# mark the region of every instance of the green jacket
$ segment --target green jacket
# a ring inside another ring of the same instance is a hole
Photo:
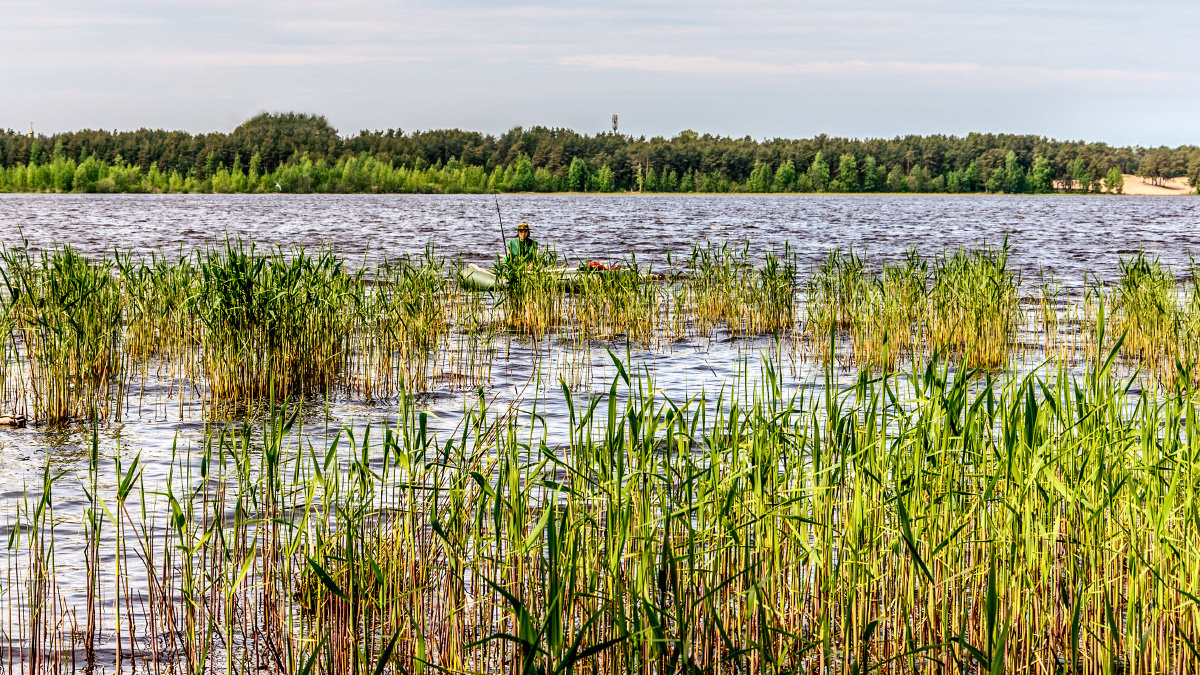
[[[514,239],[507,242],[506,249],[506,257],[505,262],[510,263],[516,263],[525,262],[533,258],[538,244],[532,238],[528,238],[523,242],[519,239]]]

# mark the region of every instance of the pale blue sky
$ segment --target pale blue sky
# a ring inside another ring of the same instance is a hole
[[[363,129],[455,127],[497,133],[516,125],[564,126],[584,132],[606,130],[617,112],[623,133],[670,136],[683,129],[757,138],[814,136],[889,137],[910,133],[1018,132],[1127,145],[1200,144],[1200,2],[1015,2],[927,1],[853,2],[689,1],[580,3],[424,2],[123,1],[31,2],[0,0],[0,128],[51,130],[161,128],[227,132],[258,111],[293,111],[323,113],[346,136]]]

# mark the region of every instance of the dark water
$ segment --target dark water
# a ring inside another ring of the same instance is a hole
[[[1147,197],[1029,196],[651,196],[629,195],[579,196],[505,195],[498,199],[509,238],[520,220],[531,222],[535,239],[555,246],[565,258],[615,260],[632,253],[647,263],[665,265],[667,251],[682,255],[696,242],[747,242],[754,252],[778,248],[788,241],[807,263],[815,263],[830,247],[855,248],[869,261],[894,258],[913,246],[926,254],[986,242],[999,245],[1007,236],[1015,265],[1030,275],[1044,269],[1070,284],[1092,275],[1110,279],[1121,256],[1144,250],[1157,254],[1180,272],[1187,266],[1190,252],[1200,252],[1200,199]],[[430,242],[443,252],[478,261],[491,260],[501,245],[495,198],[488,196],[234,195],[0,195],[0,234],[11,244],[23,236],[36,248],[64,242],[92,254],[118,249],[188,251],[237,236],[267,245],[327,245],[349,258],[370,260],[420,251]]]
[[[518,220],[530,221],[536,239],[572,260],[618,261],[632,256],[658,269],[703,241],[743,243],[755,254],[789,245],[805,265],[815,265],[831,247],[853,248],[870,263],[899,257],[911,247],[929,256],[961,246],[1010,243],[1010,262],[1028,278],[1046,271],[1077,291],[1086,280],[1114,278],[1120,258],[1144,249],[1184,274],[1193,252],[1200,253],[1200,198],[1094,197],[580,196],[500,196],[499,201],[506,232],[513,237]],[[11,247],[26,239],[34,249],[66,244],[95,257],[117,250],[188,252],[238,236],[265,246],[327,246],[350,260],[366,262],[420,252],[430,243],[445,254],[480,262],[491,261],[501,244],[495,199],[489,196],[196,196],[0,195],[0,237]],[[86,429],[0,429],[0,535],[7,537],[39,494],[47,466],[59,478],[52,492],[58,583],[64,610],[81,609],[85,602],[83,516],[87,503],[82,489],[90,434]],[[105,467],[140,455],[147,490],[167,478],[173,442],[181,448],[197,448],[204,430],[199,399],[152,377],[144,394],[130,399],[120,421],[99,429]],[[679,394],[717,386],[737,374],[740,362],[770,348],[770,339],[732,341],[719,337],[657,350],[630,350],[631,359],[650,367],[662,389]],[[538,392],[526,388],[537,362],[543,364],[541,391],[556,390],[563,345],[512,340],[497,357],[487,394],[503,406]],[[395,418],[394,401],[333,400],[311,403],[305,416],[318,446],[327,429]],[[471,393],[435,391],[425,402],[437,429],[452,429]],[[581,389],[602,391],[615,372],[606,351],[599,345],[588,356],[595,369]],[[787,377],[789,386],[819,388],[822,368],[793,357]],[[0,636],[18,643],[19,626],[13,625],[13,585],[0,589]],[[24,565],[24,555],[10,547],[0,576]],[[552,426],[565,415],[561,405],[540,408]],[[102,490],[111,495],[115,472],[106,470]]]

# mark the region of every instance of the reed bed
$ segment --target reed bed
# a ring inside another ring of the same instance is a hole
[[[1001,248],[962,249],[927,260],[911,249],[902,263],[884,263],[875,275],[853,251],[833,250],[809,278],[806,291],[806,334],[810,345],[816,345],[820,356],[828,355],[819,347],[832,331],[848,335],[854,361],[860,366],[894,371],[905,354],[917,358],[940,354],[956,359],[968,367],[1003,368],[1011,362],[1014,333],[1021,319],[1019,277],[1007,268],[1007,245]]]
[[[760,267],[750,256],[748,246],[736,247],[727,243],[717,246],[710,243],[704,246],[694,246],[682,269],[675,276],[669,303],[674,313],[670,332],[674,337],[695,336],[710,337],[716,330],[723,330],[732,336],[779,335],[790,331],[796,326],[796,307],[799,284],[796,257],[788,245],[781,253],[767,252]]]
[[[872,271],[855,253],[835,251],[803,282],[789,249],[755,264],[744,247],[698,247],[665,284],[649,283],[640,269],[580,276],[566,289],[552,259],[513,273],[501,293],[466,293],[450,282],[453,266],[435,253],[354,269],[329,251],[260,251],[239,241],[189,256],[85,260],[66,247],[39,253],[3,250],[6,404],[45,424],[89,419],[92,440],[75,470],[48,467],[6,523],[10,550],[0,574],[0,607],[12,632],[0,636],[0,656],[9,672],[550,673],[1195,673],[1200,662],[1200,533],[1196,489],[1200,466],[1200,387],[1193,364],[1200,349],[1200,290],[1143,256],[1125,262],[1113,287],[1092,286],[1060,323],[1061,291],[1045,279],[1024,309],[1006,247],[954,251],[929,259],[913,251]],[[243,423],[210,425],[198,442],[173,447],[166,479],[147,481],[142,462],[100,433],[134,377],[153,367],[195,379],[213,410]],[[762,359],[739,361],[736,376],[706,391],[671,391],[633,354],[668,349],[673,339],[772,335]],[[308,428],[300,406],[340,396],[391,400],[399,418],[381,428]],[[511,403],[497,405],[488,390],[496,350],[518,348],[529,353],[531,381]],[[1031,370],[1006,369],[1020,354],[1015,335],[1028,326],[1065,335]],[[810,388],[785,386],[782,343],[800,343],[824,368]],[[466,391],[454,425],[436,433],[421,394],[431,390]],[[84,547],[60,545],[64,527],[81,532]],[[611,346],[625,346],[625,357],[596,363]],[[84,498],[62,499],[66,481],[81,486]],[[71,587],[83,569],[86,605]],[[839,377],[838,359],[855,368],[859,377]]]
[[[451,319],[448,304],[453,301],[446,272],[447,262],[428,249],[419,261],[406,260],[387,261],[378,268],[369,287],[357,289],[353,297],[359,305],[361,324],[346,327],[357,343],[350,361],[355,372],[350,389],[367,398],[390,398],[402,390],[427,391],[432,384],[433,355],[445,338]]]
[[[1020,277],[1008,269],[1008,246],[1006,241],[1000,249],[986,247],[970,250],[961,249],[948,256],[943,255],[933,269],[928,335],[931,348],[960,358],[969,366],[1000,368],[1008,363],[1013,347],[1012,336],[1019,321]]]
[[[618,269],[597,271],[579,275],[574,281],[568,321],[577,337],[584,340],[611,340],[623,337],[634,343],[648,345],[655,341],[658,329],[657,320],[666,310],[666,296],[657,284],[646,282],[649,270],[640,270],[634,259],[630,265]]]
[[[261,429],[215,430],[196,448],[179,452],[175,477],[165,486],[142,486],[137,462],[106,461],[96,434],[83,481],[94,488],[82,514],[51,508],[56,481],[51,473],[17,518],[3,595],[23,633],[7,636],[14,671],[51,672],[114,666],[96,661],[105,644],[117,668],[186,673],[231,672],[719,672],[792,673],[1196,672],[1200,544],[1194,493],[1200,458],[1200,399],[1188,387],[1127,397],[1133,381],[1113,375],[1114,352],[1092,362],[1078,378],[1059,370],[1006,379],[929,360],[905,376],[861,377],[856,385],[838,387],[830,364],[823,387],[810,396],[786,391],[775,362],[743,363],[740,376],[718,390],[675,399],[631,363],[618,362],[609,390],[577,399],[567,388],[552,396],[569,412],[556,422],[470,398],[457,429],[439,437],[413,397],[403,396],[394,426],[342,431],[324,448],[296,438],[297,412],[276,408]],[[72,613],[59,605],[53,523],[81,519],[89,534],[88,583],[98,602]]]
[[[25,357],[17,361],[16,395],[22,402],[16,409],[35,418],[53,423],[83,416],[107,416],[110,404],[109,389],[119,384],[123,363],[120,352],[120,340],[123,308],[119,286],[104,267],[96,265],[80,256],[68,246],[34,255],[24,248],[0,248],[0,263],[7,292],[4,301],[5,322],[11,342],[9,353],[16,351]]]
[[[868,302],[873,280],[860,257],[852,251],[844,252],[836,248],[829,252],[826,258],[808,279],[806,293],[806,325],[810,339],[819,346],[824,343],[831,331],[852,329],[863,322],[859,314]]]
[[[944,356],[969,367],[1002,369],[1024,358],[1022,350],[1070,364],[1107,346],[1089,343],[1103,305],[1109,336],[1124,336],[1122,355],[1168,385],[1200,351],[1200,302],[1194,289],[1179,291],[1172,272],[1143,257],[1123,263],[1119,282],[1111,288],[1093,287],[1076,307],[1068,309],[1054,280],[1043,280],[1022,308],[1021,278],[1009,269],[1007,247],[964,249],[926,258],[914,250],[871,271],[854,251],[834,251],[804,279],[790,247],[753,261],[746,246],[698,245],[661,282],[631,259],[623,269],[566,276],[553,251],[521,270],[498,268],[508,283],[501,293],[468,293],[451,281],[456,265],[434,251],[369,267],[351,264],[327,250],[256,250],[253,245],[233,240],[220,247],[180,256],[115,254],[112,259],[86,260],[67,247],[44,253],[5,248],[1,262],[8,290],[0,323],[5,335],[3,414],[24,414],[37,424],[120,416],[125,391],[140,391],[151,377],[173,378],[175,392],[191,387],[211,411],[256,407],[271,396],[388,399],[403,391],[460,390],[488,384],[496,352],[518,343],[571,345],[558,369],[577,387],[588,381],[587,368],[597,344],[622,343],[642,349],[667,350],[680,341],[711,345],[713,340],[771,335],[818,362],[831,355],[824,347],[831,332],[847,347],[833,355],[849,366],[895,373],[908,361]],[[1025,345],[1017,335],[1026,329],[1041,336]]]
[[[1112,311],[1110,318],[1115,332],[1123,336],[1122,351],[1132,358],[1146,363],[1149,370],[1157,373],[1170,372],[1178,355],[1179,321],[1180,309],[1176,289],[1176,280],[1171,270],[1140,252],[1135,258],[1120,260],[1120,276],[1111,293],[1110,300]]]
[[[518,267],[499,261],[496,266],[497,274],[506,281],[501,299],[504,304],[503,316],[506,327],[519,335],[538,338],[561,327],[564,320],[564,311],[567,305],[564,295],[567,288],[561,275],[562,268],[554,251],[541,251]]]
[[[906,353],[919,352],[922,346],[923,327],[929,312],[926,291],[928,284],[928,263],[913,250],[908,253],[903,264],[883,263],[880,276],[856,291],[861,301],[851,323],[853,348],[856,361],[861,367],[894,370]]]

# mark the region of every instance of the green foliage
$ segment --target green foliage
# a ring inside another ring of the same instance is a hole
[[[564,129],[519,126],[499,136],[457,130],[405,131],[364,131],[344,139],[319,115],[264,112],[229,133],[189,134],[185,132],[143,129],[127,132],[84,130],[34,138],[11,130],[0,132],[0,191],[215,192],[293,191],[438,192],[592,190],[703,191],[873,191],[1043,192],[1047,167],[1054,180],[1075,181],[1076,189],[1089,190],[1113,166],[1151,181],[1188,174],[1200,180],[1200,147],[1156,148],[1116,148],[1100,143],[1063,142],[1040,137],[973,133],[966,136],[908,136],[887,140],[830,138],[753,140],[682,132],[671,139],[599,134],[591,136]],[[766,184],[752,173],[763,165],[776,168]],[[361,162],[348,177],[338,175],[351,159]],[[1045,162],[1036,181],[1031,169],[1039,156]],[[81,176],[78,171],[89,159],[94,163]],[[602,179],[598,174],[605,165],[610,172]],[[994,182],[997,167],[1005,174]]]
[[[794,189],[797,177],[794,162],[789,158],[776,169],[772,185],[773,192],[787,192]]]
[[[819,192],[823,192],[828,188],[830,179],[830,171],[828,165],[824,159],[822,152],[818,151],[815,156],[808,170],[808,176],[812,185],[812,189]]]
[[[587,190],[588,184],[588,171],[585,161],[578,157],[572,159],[568,172],[567,183],[567,189],[578,192]]]
[[[758,161],[749,176],[747,186],[748,190],[752,192],[764,193],[770,191],[772,186],[772,169],[770,164]]]
[[[1091,183],[1091,175],[1082,158],[1076,157],[1067,163],[1068,176],[1072,183],[1069,189],[1082,191],[1086,192],[1089,188]]]
[[[1006,173],[1002,167],[996,167],[988,178],[986,185],[987,192],[992,193],[998,193],[1003,191],[1006,186],[1006,181],[1007,177]]]
[[[878,166],[874,155],[868,155],[864,161],[863,166],[863,190],[866,192],[873,192],[881,190],[886,183],[886,173],[882,166]]]
[[[1026,191],[1026,175],[1024,170],[1017,161],[1016,153],[1010,150],[1005,157],[1005,168],[1004,191],[1010,194],[1018,194]]]
[[[977,163],[972,161],[963,172],[962,183],[965,192],[973,192],[979,189],[980,184],[979,169]]]
[[[1124,186],[1124,178],[1119,168],[1114,166],[1109,169],[1106,175],[1105,182],[1105,189],[1109,192],[1115,194],[1122,194]]]
[[[246,121],[229,135],[230,150],[221,154],[224,161],[230,151],[236,156],[243,154],[247,156],[259,155],[262,167],[268,171],[273,170],[292,157],[307,154],[333,159],[342,143],[336,132],[328,123],[324,116],[295,113],[263,113]]]
[[[1053,187],[1053,170],[1048,160],[1044,157],[1038,156],[1034,160],[1030,173],[1030,177],[1029,184],[1032,191],[1036,193],[1048,193],[1052,191]]]
[[[510,189],[519,192],[525,192],[534,190],[536,186],[533,163],[527,154],[522,153],[518,157],[516,162],[513,167],[513,174],[510,184]]]
[[[839,161],[839,180],[841,184],[841,190],[849,192],[857,192],[859,189],[859,175],[857,162],[854,156],[850,154],[843,154]]]
[[[613,192],[615,189],[615,183],[612,169],[605,163],[596,173],[594,181],[595,189],[601,192]]]
[[[660,190],[660,185],[659,174],[652,165],[646,172],[643,186],[643,190],[652,192],[656,192]]]

